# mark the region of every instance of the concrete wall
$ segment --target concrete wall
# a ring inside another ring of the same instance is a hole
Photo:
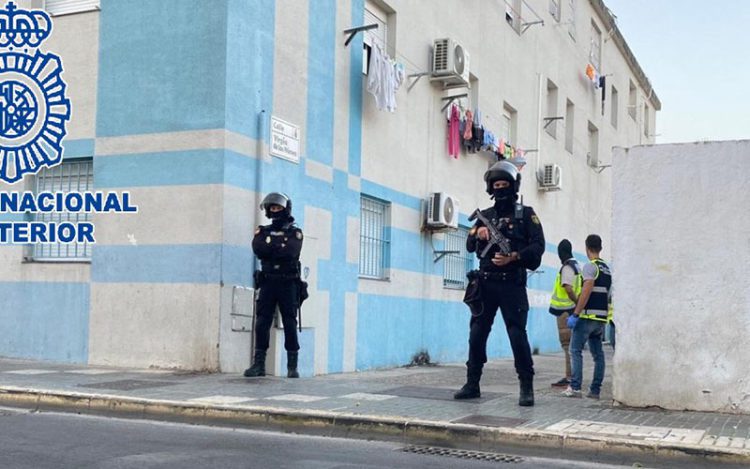
[[[614,398],[629,406],[657,406],[672,409],[750,413],[750,364],[747,359],[750,349],[747,338],[750,333],[750,293],[745,272],[750,261],[750,220],[746,215],[750,200],[750,185],[747,174],[750,169],[750,140],[633,147],[629,150],[618,149],[615,155],[614,177],[615,305],[615,319],[617,326],[617,351],[615,355]]]

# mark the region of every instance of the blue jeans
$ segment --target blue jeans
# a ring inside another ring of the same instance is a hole
[[[582,380],[582,371],[583,365],[582,352],[584,344],[588,341],[590,351],[594,360],[594,374],[590,388],[590,393],[599,395],[605,371],[605,357],[602,346],[602,341],[604,334],[606,323],[601,321],[597,321],[588,319],[580,319],[573,330],[570,346],[571,364],[572,371],[571,386],[572,390],[581,390]]]

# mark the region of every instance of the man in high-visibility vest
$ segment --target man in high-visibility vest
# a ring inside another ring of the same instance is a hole
[[[565,374],[563,378],[551,385],[555,387],[566,387],[570,385],[571,373],[571,364],[569,350],[571,338],[571,330],[567,325],[567,319],[575,308],[576,303],[581,292],[582,282],[581,270],[580,266],[573,256],[572,251],[572,246],[569,240],[563,239],[558,245],[558,253],[562,266],[556,277],[550,303],[549,312],[557,318],[558,333],[561,346],[565,354]]]
[[[571,384],[562,394],[566,397],[581,397],[582,373],[582,352],[583,346],[587,341],[594,360],[594,373],[587,397],[595,399],[599,398],[605,370],[605,358],[602,346],[605,328],[610,319],[609,306],[611,299],[612,275],[608,265],[599,257],[602,249],[602,241],[598,235],[593,234],[586,238],[586,252],[590,262],[584,265],[582,272],[583,280],[583,286],[573,314],[568,320],[568,325],[572,330],[572,335],[570,347],[572,374]]]

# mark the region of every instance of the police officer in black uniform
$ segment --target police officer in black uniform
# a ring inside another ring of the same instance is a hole
[[[285,348],[287,352],[288,378],[299,378],[297,368],[299,347],[297,332],[297,312],[300,305],[300,256],[303,240],[302,230],[297,227],[291,214],[292,202],[287,195],[275,192],[267,195],[263,200],[260,207],[272,222],[270,225],[260,226],[256,229],[252,244],[253,251],[261,262],[261,271],[256,272],[255,288],[259,288],[256,311],[254,360],[252,366],[244,372],[244,376],[249,377],[265,376],[265,361],[270,338],[270,332],[277,304],[281,313],[285,337]]]
[[[520,381],[520,391],[519,406],[533,406],[533,362],[526,332],[527,316],[529,307],[526,289],[527,269],[534,270],[540,265],[545,243],[541,223],[532,208],[517,203],[520,180],[520,175],[515,165],[507,161],[501,161],[492,165],[484,175],[487,193],[494,199],[494,206],[480,212],[510,241],[511,252],[507,255],[502,255],[494,244],[485,255],[480,257],[490,238],[488,228],[479,219],[470,231],[467,241],[467,251],[476,253],[480,259],[480,269],[475,275],[479,291],[476,308],[472,307],[472,317],[470,323],[469,356],[467,363],[467,383],[453,396],[457,399],[480,398],[479,384],[483,366],[487,359],[486,350],[487,340],[499,306],[512,348],[517,373]]]

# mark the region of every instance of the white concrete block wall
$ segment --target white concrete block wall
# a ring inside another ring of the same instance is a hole
[[[664,408],[750,413],[750,349],[747,338],[750,333],[750,291],[747,280],[747,269],[750,264],[750,219],[746,216],[750,201],[750,140],[645,146],[617,150],[614,159],[614,209],[613,228],[615,247],[615,319],[617,326],[617,351],[615,355],[614,398],[629,406],[659,406]]]

